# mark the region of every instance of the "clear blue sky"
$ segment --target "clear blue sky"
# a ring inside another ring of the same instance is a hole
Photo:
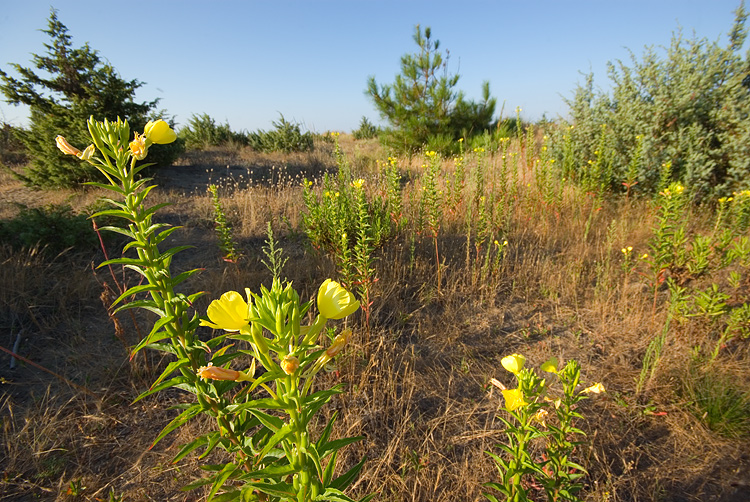
[[[138,100],[161,99],[160,106],[176,117],[179,126],[196,113],[206,113],[237,130],[269,129],[281,113],[316,132],[355,130],[362,116],[381,124],[376,110],[364,93],[367,79],[372,74],[379,83],[391,83],[398,72],[401,54],[417,51],[412,39],[415,24],[432,27],[433,35],[451,55],[449,69],[462,75],[458,86],[470,98],[479,98],[482,80],[490,81],[492,95],[498,98],[498,115],[504,101],[506,117],[520,105],[524,117],[535,121],[545,113],[550,119],[567,113],[563,97],[570,97],[583,72],[594,71],[595,85],[607,89],[606,62],[629,57],[627,47],[640,56],[645,45],[668,45],[673,31],[681,26],[688,37],[695,35],[725,44],[740,0],[602,0],[394,1],[364,0],[272,1],[170,0],[134,2],[104,0],[20,0],[3,2],[0,12],[0,68],[11,72],[8,62],[30,66],[31,53],[41,54],[49,37],[38,30],[46,28],[51,5],[58,10],[59,19],[68,27],[75,48],[88,42],[125,77],[146,82],[137,95]],[[27,110],[0,101],[0,119],[15,125],[26,125]]]

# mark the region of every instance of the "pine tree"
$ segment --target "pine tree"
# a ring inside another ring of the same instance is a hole
[[[393,84],[379,86],[373,76],[369,78],[366,93],[370,96],[381,115],[391,126],[387,136],[389,144],[399,150],[410,152],[421,148],[433,138],[440,136],[457,139],[465,134],[478,134],[490,127],[497,100],[490,97],[488,81],[483,84],[483,100],[478,103],[465,100],[464,94],[456,89],[460,76],[447,71],[447,62],[450,54],[447,50],[444,57],[440,49],[440,41],[431,39],[431,30],[428,26],[424,31],[417,24],[413,38],[419,49],[418,53],[402,55],[401,60],[401,73],[396,76]]]
[[[0,70],[0,89],[9,104],[24,104],[30,106],[30,128],[19,133],[19,138],[25,145],[32,160],[23,177],[28,184],[41,187],[71,186],[98,178],[98,171],[88,164],[64,155],[56,148],[55,137],[62,133],[72,143],[85,147],[90,140],[85,122],[91,115],[100,120],[126,118],[133,129],[142,129],[158,101],[134,102],[135,91],[144,84],[137,80],[124,80],[110,64],[103,63],[98,53],[87,44],[74,49],[66,26],[58,19],[57,11],[52,9],[47,30],[41,30],[51,38],[43,55],[32,54],[33,69],[12,63],[17,79]],[[170,163],[180,151],[180,146],[164,145],[161,151],[150,152],[149,160],[162,164]],[[50,77],[44,78],[35,71],[40,70]]]

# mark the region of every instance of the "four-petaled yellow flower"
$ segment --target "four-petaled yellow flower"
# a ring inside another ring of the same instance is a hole
[[[553,357],[541,365],[541,370],[550,373],[557,373],[558,371],[558,359],[555,357]]]
[[[325,354],[329,359],[334,357],[339,354],[348,341],[352,333],[352,329],[345,329],[344,331],[335,337],[333,342],[331,346],[326,350]]]
[[[213,364],[209,362],[207,366],[200,367],[197,372],[197,375],[204,380],[210,379],[214,380],[237,381],[252,381],[253,377],[244,372],[230,369],[213,366]]]
[[[95,148],[93,144],[90,144],[89,146],[85,148],[83,152],[82,151],[78,157],[82,160],[87,160],[91,159],[95,151]]]
[[[360,305],[353,295],[338,283],[328,278],[320,287],[317,298],[318,309],[321,316],[330,319],[341,319],[353,313],[358,309]]]
[[[162,144],[168,144],[174,142],[177,138],[175,131],[163,120],[158,120],[156,121],[149,121],[144,128],[144,135],[149,143]]]
[[[606,391],[604,386],[600,383],[597,383],[587,388],[582,391],[584,393],[592,393],[597,394],[602,393]]]
[[[512,389],[510,390],[503,390],[501,391],[505,400],[505,406],[508,411],[513,411],[521,407],[525,406],[529,404],[524,398],[523,392],[519,389]]]
[[[504,368],[509,371],[517,375],[523,368],[526,360],[524,356],[519,354],[514,354],[502,358],[501,363]]]
[[[248,305],[239,293],[234,291],[230,291],[223,294],[220,299],[212,301],[207,310],[209,321],[202,320],[200,325],[204,326],[208,326],[215,329],[222,329],[228,331],[234,331],[249,332],[248,313]]]

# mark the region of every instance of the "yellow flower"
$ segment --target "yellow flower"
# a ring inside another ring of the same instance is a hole
[[[161,144],[166,144],[174,142],[177,138],[176,134],[164,120],[158,120],[154,122],[149,120],[144,129],[144,135],[150,143]]]
[[[95,148],[93,144],[90,144],[85,150],[78,155],[77,156],[82,160],[90,160],[93,155],[95,151]]]
[[[508,411],[513,411],[521,407],[528,405],[529,403],[524,400],[523,392],[519,389],[512,389],[510,390],[503,390],[501,391],[505,400],[505,406]]]
[[[597,394],[602,393],[606,391],[604,387],[601,383],[597,383],[587,388],[582,391],[584,393],[592,393]]]
[[[58,135],[55,140],[58,148],[65,154],[70,155],[80,156],[82,152],[78,149],[69,144],[66,139],[62,135]]]
[[[541,365],[541,370],[546,372],[553,373],[557,373],[558,371],[558,365],[559,363],[557,357],[553,357]]]
[[[287,356],[281,361],[280,366],[284,372],[288,375],[292,375],[300,366],[299,359],[295,356]]]
[[[143,160],[147,156],[148,148],[145,135],[141,135],[135,132],[135,139],[129,143],[129,147],[133,156],[137,160]]]
[[[427,151],[425,154],[426,156],[430,157],[434,157],[438,154],[437,153],[436,151]]]
[[[352,329],[347,329],[335,337],[333,342],[331,346],[326,350],[325,354],[329,359],[334,357],[339,354],[348,341],[352,333]]]
[[[230,291],[223,294],[220,299],[212,301],[207,310],[209,321],[202,320],[200,325],[204,326],[208,326],[215,329],[222,329],[228,331],[249,331],[248,314],[248,305],[239,293],[234,291]]]
[[[358,309],[360,305],[353,295],[338,283],[328,278],[320,287],[317,298],[317,304],[320,315],[328,319],[341,319],[353,313]]]
[[[533,419],[538,422],[545,427],[546,423],[546,418],[549,414],[548,410],[542,409],[541,409],[534,415]]]
[[[525,357],[519,354],[512,354],[512,355],[504,357],[501,361],[502,366],[507,370],[517,375],[523,368],[525,363]]]
[[[197,373],[199,377],[205,380],[210,379],[214,380],[237,381],[252,381],[253,377],[244,372],[213,366],[213,363],[209,362],[207,366],[200,367]]]
[[[360,178],[352,182],[352,186],[357,189],[361,189],[364,184],[365,180]]]

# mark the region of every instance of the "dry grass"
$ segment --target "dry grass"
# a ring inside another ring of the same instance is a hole
[[[554,207],[542,205],[524,158],[519,167],[520,187],[502,236],[510,242],[499,272],[483,280],[465,266],[466,244],[461,214],[447,214],[439,244],[446,264],[439,295],[431,240],[417,238],[413,262],[408,240],[402,235],[379,250],[370,342],[355,343],[330,380],[346,382],[347,392],[336,397],[326,413],[340,412],[336,434],[365,436],[363,441],[342,451],[343,468],[366,455],[369,459],[351,494],[356,497],[375,492],[382,501],[482,501],[482,483],[496,479],[495,467],[485,452],[503,440],[500,396],[487,384],[492,377],[511,383],[498,361],[510,352],[522,352],[535,367],[552,355],[580,360],[586,382],[603,381],[609,395],[583,404],[588,442],[576,455],[589,469],[584,494],[588,501],[649,501],[746,500],[750,493],[750,451],[746,438],[726,439],[709,430],[691,411],[676,382],[683,378],[692,338],[679,331],[672,339],[654,379],[640,395],[634,389],[648,341],[662,328],[665,316],[661,291],[657,312],[652,311],[653,293],[645,278],[621,276],[619,249],[628,245],[645,252],[653,216],[647,201],[611,200],[592,208],[593,199],[571,185],[564,187],[562,201]],[[208,424],[197,421],[149,450],[150,443],[174,413],[165,407],[186,398],[175,391],[128,405],[166,362],[139,358],[130,363],[98,297],[108,271],[91,272],[89,265],[101,257],[61,257],[51,260],[28,250],[22,253],[1,249],[0,316],[4,333],[25,328],[21,354],[89,388],[97,397],[82,394],[25,364],[13,371],[0,367],[4,390],[0,404],[3,424],[1,500],[75,500],[65,493],[71,481],[81,479],[86,488],[79,500],[105,499],[110,489],[130,500],[200,500],[201,492],[182,493],[178,488],[200,474],[194,457],[173,466],[169,461],[179,446]],[[209,290],[211,299],[230,289],[255,288],[270,277],[259,261],[267,221],[272,221],[289,261],[284,271],[305,298],[312,297],[321,280],[335,273],[329,260],[309,249],[300,228],[302,177],[313,178],[334,167],[326,143],[312,155],[260,156],[247,150],[195,152],[178,165],[159,174],[154,200],[175,202],[161,218],[186,227],[174,241],[198,246],[174,259],[175,269],[206,268],[187,288]],[[207,182],[217,183],[243,258],[237,265],[222,262],[213,228],[211,201],[205,189]],[[357,174],[372,180],[377,146],[340,137]],[[747,341],[722,360],[728,375],[747,375]],[[149,319],[119,317],[129,344],[138,337],[134,321],[143,329]],[[403,170],[410,175],[404,195],[411,198],[421,171],[417,159]],[[498,184],[499,158],[489,157],[489,186]],[[73,192],[72,205],[85,203]],[[43,193],[34,200],[61,196]]]

